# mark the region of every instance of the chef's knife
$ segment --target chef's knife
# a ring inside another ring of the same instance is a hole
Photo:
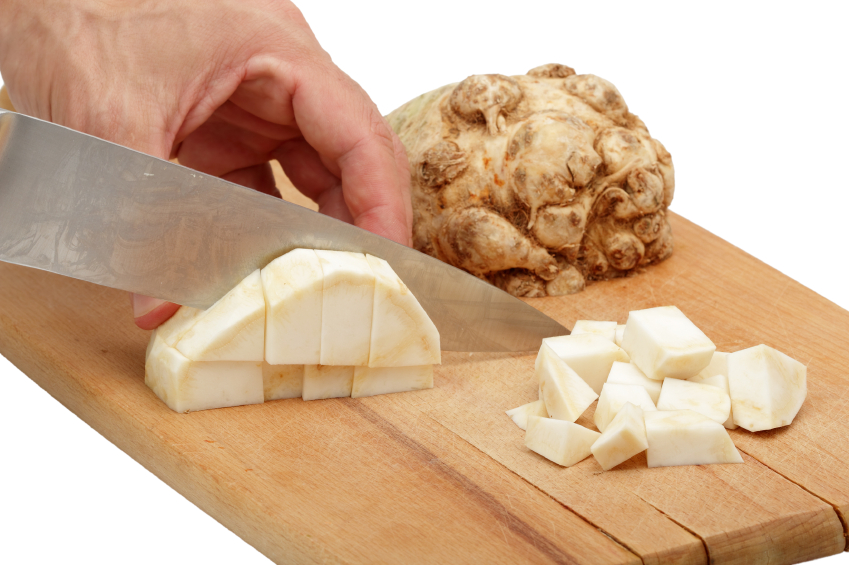
[[[566,328],[527,304],[485,282],[429,256],[356,227],[262,193],[64,127],[16,113],[0,111],[0,260],[200,308],[208,307],[251,272],[291,249],[300,247],[369,253],[387,260],[423,306],[440,331],[442,349],[458,351],[527,351],[537,349],[543,337],[568,334]]]

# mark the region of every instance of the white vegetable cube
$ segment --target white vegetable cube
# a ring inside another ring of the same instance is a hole
[[[728,384],[728,380],[725,374],[715,374],[712,376],[706,378],[702,376],[707,370],[700,372],[696,377],[692,377],[688,382],[694,382],[705,385],[717,387],[730,396],[730,389]],[[732,430],[738,427],[733,421],[733,409],[732,409],[727,420],[723,424],[726,429]]]
[[[599,397],[586,382],[561,359],[554,352],[547,344],[543,341],[539,354],[540,361],[537,365],[536,374],[539,383],[540,393],[548,414],[553,418],[574,422]]]
[[[295,249],[271,262],[261,271],[261,275],[267,308],[265,360],[272,365],[297,364],[320,364],[322,321],[323,273],[316,251],[309,249]]]
[[[592,446],[591,451],[602,468],[606,471],[614,467],[647,449],[648,445],[647,441],[643,409],[629,402],[624,405],[599,438]]]
[[[273,365],[263,362],[262,369],[264,392],[264,397],[266,401],[282,399],[296,398],[300,398],[302,395],[304,376],[304,365]]]
[[[728,363],[728,379],[731,396],[734,423],[752,432],[772,429],[790,424],[798,412],[807,395],[806,378],[806,366],[786,355],[765,345],[759,345],[748,349],[729,354],[727,359]]]
[[[703,379],[718,375],[722,375],[727,376],[728,372],[727,357],[730,353],[715,351],[707,367],[702,370],[695,376],[688,379],[695,382],[699,382]]]
[[[506,411],[505,412],[513,421],[517,426],[523,430],[527,429],[528,416],[536,416],[546,418],[549,416],[543,400],[538,400]]]
[[[663,411],[681,410],[688,409],[701,414],[720,424],[724,423],[729,417],[731,409],[731,401],[729,395],[724,391],[716,387],[690,381],[675,379],[665,379],[663,383],[660,396],[657,405],[658,410]]]
[[[616,328],[615,337],[615,341],[614,339],[616,345],[621,347],[625,329],[626,325],[624,324],[617,324]]]
[[[650,379],[633,363],[625,363],[617,361],[613,363],[606,383],[618,384],[639,385],[646,389],[653,403],[657,403],[661,391],[662,381]]]
[[[616,322],[602,321],[577,320],[571,332],[571,335],[577,335],[589,333],[598,335],[615,343],[616,329],[617,325]]]
[[[651,400],[646,389],[638,385],[631,385],[606,383],[602,389],[594,415],[594,422],[599,431],[604,432],[609,424],[626,403],[630,403],[640,407],[645,412],[656,411],[656,407]]]
[[[355,367],[351,394],[353,398],[365,397],[382,394],[428,389],[433,387],[433,365],[421,365],[419,366],[395,367],[380,367],[376,368],[364,367]]]
[[[185,412],[252,404],[258,404],[264,402],[263,387],[262,363],[254,361],[192,361],[174,348],[167,345],[163,339],[154,334],[154,342],[146,359],[145,374],[145,382],[169,408],[177,412]]]
[[[305,365],[302,395],[303,401],[322,399],[346,397],[351,397],[354,374],[354,366]]]
[[[703,332],[696,327],[676,306],[666,306],[630,312],[622,342],[622,348],[627,352],[631,359],[649,378],[660,380],[667,378],[686,379],[695,375],[709,364],[716,348]]]
[[[265,320],[266,309],[259,269],[255,270],[224,296],[197,317],[191,328],[183,334],[175,348],[192,361],[253,361],[262,362],[264,358]]]
[[[579,334],[547,338],[542,340],[564,361],[598,394],[607,378],[614,361],[628,362],[628,357],[625,352],[611,341],[594,334]],[[537,356],[537,365],[541,357]]]
[[[332,251],[316,251],[323,271],[323,288],[320,365],[368,366],[369,355],[375,287],[375,277],[370,266],[363,254]]]
[[[726,463],[743,463],[742,458],[722,425],[698,413],[688,410],[646,412],[644,415],[648,444],[647,457],[648,467]]]
[[[529,416],[525,438],[525,446],[557,464],[568,467],[580,462],[591,454],[591,447],[601,434],[571,422],[536,416]]]
[[[417,300],[385,260],[366,254],[366,259],[375,277],[374,297],[368,367],[381,367],[422,366],[441,363],[440,337],[437,329]]]

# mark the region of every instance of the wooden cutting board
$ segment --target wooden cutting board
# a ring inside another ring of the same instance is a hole
[[[796,563],[845,550],[849,499],[849,394],[849,313],[680,216],[671,215],[676,250],[669,260],[627,279],[593,284],[577,295],[528,301],[570,328],[577,319],[626,320],[628,310],[676,304],[724,351],[734,351],[765,342],[808,364],[808,399],[791,427],[755,434],[739,429],[730,434],[743,455],[745,464],[647,469],[644,454],[606,473],[590,458],[569,469],[556,466],[523,447],[523,434],[503,411],[537,398],[532,355],[445,353],[432,390],[367,398],[304,402],[298,399],[183,415],[168,410],[143,383],[143,358],[149,334],[134,327],[125,293],[0,262],[0,352],[74,413],[194,503],[277,563],[741,563]],[[592,428],[593,405],[578,422]]]

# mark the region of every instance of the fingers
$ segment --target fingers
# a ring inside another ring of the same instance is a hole
[[[247,187],[272,196],[280,197],[280,193],[277,189],[272,169],[270,163],[265,162],[258,165],[235,170],[220,176],[225,180]]]
[[[138,294],[131,294],[134,316],[134,321],[139,328],[146,330],[153,330],[172,317],[181,306],[158,299]]]

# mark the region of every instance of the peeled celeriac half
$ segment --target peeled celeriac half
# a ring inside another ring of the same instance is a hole
[[[171,409],[183,412],[300,397],[306,400],[353,395],[355,367],[367,369],[373,350],[379,356],[373,369],[358,371],[357,397],[433,387],[432,363],[440,361],[439,334],[423,309],[386,262],[363,254],[297,249],[271,262],[265,269],[254,271],[206,311],[184,307],[152,334],[146,355],[146,382]]]
[[[592,453],[605,472],[647,449],[648,446],[643,411],[640,407],[628,402],[620,410],[591,448]]]
[[[806,366],[783,353],[765,345],[760,345],[729,354],[727,358],[728,366],[728,380],[730,391],[734,423],[752,432],[772,429],[790,424],[800,409],[807,395],[806,376]]]
[[[661,411],[667,411],[688,409],[701,414],[720,424],[728,420],[731,409],[731,401],[729,395],[720,388],[701,383],[676,379],[664,379],[660,395],[656,408]]]
[[[648,467],[729,463],[743,463],[742,458],[731,440],[726,429],[720,424],[698,413],[688,410],[646,412],[644,416],[648,443],[647,457]]]
[[[545,418],[549,417],[545,404],[543,400],[539,400],[508,410],[505,412],[513,421],[517,426],[523,430],[527,429],[528,416],[537,416]]]
[[[629,362],[628,355],[613,342],[596,334],[587,333],[576,335],[570,335],[548,338],[542,340],[585,381],[597,395],[600,391],[607,378],[614,361]],[[538,365],[541,359],[538,355],[536,363]]]
[[[558,357],[547,344],[543,341],[539,354],[540,361],[537,365],[536,374],[539,384],[539,392],[547,412],[550,417],[571,422],[576,421],[580,416],[598,397],[591,387],[571,369],[568,364]]]
[[[649,378],[660,380],[667,378],[687,379],[695,375],[708,366],[716,348],[707,336],[675,306],[665,306],[630,312],[622,340],[622,347],[634,362]]]
[[[583,460],[591,454],[591,447],[601,434],[571,422],[549,418],[544,418],[537,416],[529,416],[525,438],[525,446],[558,465],[569,467]]]

